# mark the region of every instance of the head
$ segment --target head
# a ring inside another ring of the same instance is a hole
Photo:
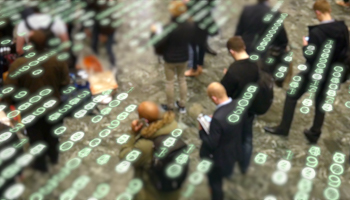
[[[227,41],[227,48],[231,55],[236,59],[237,56],[235,55],[245,52],[246,47],[244,42],[241,36],[235,36],[231,38]]]
[[[47,40],[46,36],[44,32],[39,30],[32,30],[34,31],[30,31],[29,36],[29,40],[33,45],[35,50],[40,51],[46,50],[45,49],[46,46]]]
[[[226,91],[224,87],[221,83],[217,82],[214,82],[210,84],[207,89],[207,93],[210,99],[217,105],[218,105],[223,102],[227,100],[228,99]]]
[[[314,3],[313,8],[313,9],[315,13],[318,20],[321,21],[325,20],[325,18],[329,17],[331,12],[331,8],[329,2],[326,0],[318,0]]]
[[[172,17],[177,17],[181,15],[187,11],[187,9],[186,5],[183,1],[179,0],[174,0],[176,1],[171,1],[169,5],[168,9]]]
[[[164,126],[170,123],[174,120],[175,116],[173,112],[168,112],[162,113],[160,108],[156,103],[148,101],[144,101],[146,102],[142,102],[138,107],[138,110],[139,118],[144,118],[148,121],[149,125],[148,127],[144,127],[141,131],[141,133],[140,133],[143,137],[148,138],[152,137],[155,132]]]

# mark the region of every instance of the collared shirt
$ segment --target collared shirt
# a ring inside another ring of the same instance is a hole
[[[336,21],[333,19],[329,20],[326,20],[321,22],[321,24],[330,23]]]
[[[232,98],[230,96],[229,99],[226,101],[218,105],[217,104],[217,109],[222,106],[226,105],[232,102]]]

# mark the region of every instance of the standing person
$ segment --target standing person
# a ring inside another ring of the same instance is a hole
[[[28,35],[29,31],[34,30],[45,29],[51,26],[50,30],[56,37],[60,38],[62,43],[68,41],[69,39],[66,26],[63,21],[59,18],[52,19],[54,18],[48,14],[44,14],[40,13],[40,11],[38,7],[32,7],[32,11],[35,13],[30,14],[27,18],[21,21],[18,25],[17,31],[17,35],[16,50],[18,55],[22,55],[24,52],[23,48],[26,42],[27,44],[28,42],[29,37]],[[24,36],[23,33],[27,33]]]
[[[236,162],[240,162],[242,158],[242,138],[243,124],[245,120],[242,120],[235,124],[230,123],[227,118],[234,110],[238,105],[236,101],[227,96],[225,89],[219,82],[213,82],[208,86],[207,91],[208,96],[217,107],[210,122],[209,133],[206,133],[201,126],[199,133],[202,144],[200,148],[200,157],[209,159],[213,161],[213,166],[207,175],[208,175],[209,184],[211,189],[211,200],[224,200],[223,187],[223,178],[231,176],[234,170],[234,166]],[[242,119],[246,118],[246,113],[241,115]]]
[[[132,130],[129,138],[126,144],[123,145],[120,151],[119,158],[124,160],[128,154],[134,149],[138,149],[142,153],[133,164],[135,170],[134,177],[142,180],[143,186],[140,192],[135,196],[135,200],[171,200],[179,200],[181,188],[173,191],[166,192],[158,190],[153,183],[155,177],[150,175],[150,168],[153,156],[155,152],[153,151],[154,147],[153,141],[160,137],[169,135],[174,130],[177,128],[177,124],[174,113],[170,111],[165,112],[161,112],[161,110],[156,103],[146,101],[141,103],[138,108],[139,118],[145,120],[147,124],[138,123],[138,120],[134,120],[131,125]]]
[[[187,67],[187,62],[189,59],[189,54],[188,47],[193,38],[192,32],[193,34],[194,27],[192,23],[188,21],[185,21],[181,23],[177,23],[177,19],[184,13],[186,12],[186,8],[185,4],[181,1],[172,1],[169,6],[169,10],[171,14],[171,22],[164,27],[163,30],[175,22],[178,26],[172,31],[155,44],[155,49],[161,49],[164,61],[165,61],[164,68],[166,79],[166,87],[167,105],[163,104],[162,107],[166,110],[174,110],[174,77],[176,72],[180,88],[180,101],[176,101],[175,106],[179,108],[179,113],[186,113],[185,105],[187,100],[187,87],[186,78],[184,74]],[[158,29],[154,24],[152,27],[152,37],[161,34],[162,30]]]
[[[206,12],[206,14],[199,20],[195,22],[194,39],[191,45],[193,52],[193,60],[192,69],[185,71],[185,76],[191,77],[200,75],[202,73],[204,61],[205,53],[209,52],[214,55],[216,54],[208,45],[207,39],[209,35],[215,35],[219,32],[211,33],[209,32],[209,28],[216,24],[211,13],[213,6],[213,0],[208,0],[206,4],[197,11],[193,13],[193,16],[197,16],[195,15],[202,12]],[[189,1],[187,8],[189,10],[203,1],[198,0],[194,0],[194,4]]]
[[[26,73],[14,78],[9,76],[5,81],[5,85],[11,85],[18,89],[26,89],[30,94],[34,94],[40,91],[45,87],[51,87],[53,90],[53,97],[60,103],[61,96],[60,92],[63,87],[67,86],[70,82],[70,80],[66,63],[58,60],[55,56],[49,58],[40,65],[43,69],[42,75],[33,77],[31,72]],[[59,142],[57,137],[54,137],[51,131],[54,125],[47,122],[44,116],[38,118],[35,122],[27,127],[28,138],[31,145],[40,142],[45,142],[47,146],[47,151],[39,156],[35,161],[33,166],[33,168],[42,172],[48,172],[48,167],[46,161],[46,156],[49,157],[52,164],[57,164],[59,156],[58,147]],[[46,45],[46,35],[41,31],[36,30],[28,33],[29,41],[33,44],[35,51],[39,54],[44,53]],[[13,62],[9,70],[9,74],[10,74],[20,69],[23,65],[32,61],[34,59],[28,59],[24,57],[20,57]],[[42,105],[38,105],[26,110],[25,114],[31,113]],[[14,103],[13,99],[9,98],[5,99],[9,105]]]
[[[276,11],[275,15],[269,23],[264,22],[263,20],[266,15],[271,12],[271,8],[269,6],[269,0],[258,0],[258,3],[254,5],[244,7],[239,20],[238,24],[236,28],[235,36],[242,36],[244,42],[246,46],[246,50],[249,55],[253,52],[259,39],[264,36],[262,35],[272,22],[274,23],[274,19],[278,18],[280,13]],[[271,46],[279,46],[282,50],[286,49],[288,44],[288,40],[286,32],[283,26],[282,26],[280,31],[277,35],[275,40],[271,44]]]
[[[259,79],[259,69],[258,65],[254,62],[250,62],[249,56],[245,50],[246,48],[244,42],[240,36],[236,36],[229,39],[227,43],[227,48],[232,57],[234,58],[235,62],[231,64],[221,81],[221,83],[225,88],[228,96],[235,100],[241,96],[248,85],[252,83],[256,83]],[[245,174],[247,171],[249,166],[250,160],[252,154],[253,122],[255,114],[249,109],[242,135],[243,146],[244,152],[244,161],[240,163],[240,168],[242,173]]]
[[[317,63],[318,57],[321,53],[322,45],[329,39],[335,40],[335,45],[333,55],[329,61],[325,69],[326,69],[317,89],[315,97],[315,115],[312,127],[308,130],[304,130],[304,134],[310,143],[317,143],[320,136],[325,114],[321,107],[322,107],[321,103],[324,98],[324,94],[326,89],[326,83],[330,78],[329,74],[333,70],[330,66],[334,66],[335,63],[344,61],[349,47],[349,32],[347,27],[343,21],[337,21],[332,18],[330,4],[325,0],[317,0],[312,6],[317,18],[321,23],[319,25],[309,26],[309,42],[306,41],[305,36],[303,39],[303,48],[304,56],[306,59],[306,63],[309,68],[306,72],[301,72],[297,74],[303,78],[303,82],[301,86],[299,86],[297,93],[292,96],[292,95],[287,94],[284,106],[282,121],[277,127],[264,127],[265,131],[277,135],[288,136],[294,114],[294,111],[298,100],[306,91],[311,83],[311,74],[315,69]],[[316,50],[311,56],[304,53],[309,44],[314,45]]]
[[[350,7],[350,3],[349,0],[342,0],[340,1],[336,1],[336,5],[337,4],[346,8],[349,8]]]

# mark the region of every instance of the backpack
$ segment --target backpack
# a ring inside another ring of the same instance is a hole
[[[262,115],[266,113],[269,109],[272,104],[274,96],[273,85],[274,87],[274,81],[272,77],[266,72],[259,69],[259,79],[257,83],[258,87],[258,89],[250,108],[250,109],[254,114],[258,115]]]
[[[51,21],[48,27],[44,28],[40,28],[39,30],[43,32],[44,32],[44,33],[46,36],[47,41],[47,45],[45,46],[50,47],[48,43],[49,43],[50,39],[55,37],[54,33],[51,30],[52,24],[53,26],[54,21],[52,18]],[[29,24],[27,18],[23,21],[25,21],[25,24],[27,28],[29,31],[34,30]]]
[[[180,174],[175,178],[170,178],[166,175],[166,171],[169,166],[174,163],[177,156],[181,154],[183,150],[187,148],[187,144],[180,138],[178,138],[172,147],[168,148],[167,154],[161,158],[156,157],[155,154],[162,152],[163,142],[170,136],[168,135],[159,136],[152,140],[154,145],[153,147],[154,153],[151,163],[151,165],[148,172],[151,178],[151,182],[158,191],[166,192],[170,192],[181,188],[182,185],[186,179],[189,169],[189,158],[186,164],[182,165],[182,170]]]

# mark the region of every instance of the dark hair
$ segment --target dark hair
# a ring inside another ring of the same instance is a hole
[[[33,45],[36,50],[41,51],[45,50],[47,41],[47,39],[46,35],[43,31],[39,30],[32,30],[33,34],[29,37],[29,40]]]
[[[245,48],[245,44],[241,36],[235,36],[231,38],[227,41],[227,48],[228,50],[232,50],[238,52],[240,52],[244,50]]]

